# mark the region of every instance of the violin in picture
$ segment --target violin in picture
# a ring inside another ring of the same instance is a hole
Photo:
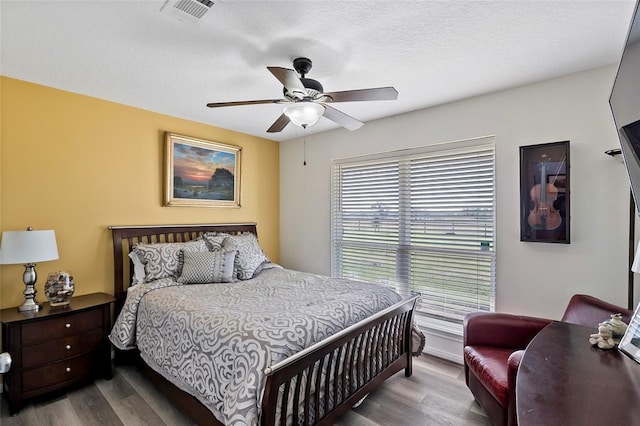
[[[543,154],[540,163],[540,183],[534,185],[530,190],[530,195],[533,206],[528,215],[528,223],[531,228],[538,230],[553,230],[558,228],[562,222],[562,218],[558,210],[553,206],[558,196],[558,189],[551,183],[547,183],[547,174],[548,156]]]

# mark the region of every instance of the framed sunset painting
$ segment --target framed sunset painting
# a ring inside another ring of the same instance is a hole
[[[165,206],[218,207],[240,207],[240,178],[241,148],[236,146],[194,138],[167,132],[165,136]]]

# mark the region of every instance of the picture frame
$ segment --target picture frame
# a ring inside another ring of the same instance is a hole
[[[520,146],[520,240],[527,242],[570,243],[570,151],[569,140],[542,144],[524,146]]]
[[[619,350],[640,364],[640,305],[639,303],[635,310],[631,320],[625,332],[618,345]]]
[[[165,132],[165,180],[164,206],[213,207],[240,207],[241,171],[241,147]]]

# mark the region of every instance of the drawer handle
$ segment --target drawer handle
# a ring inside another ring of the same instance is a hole
[[[65,346],[66,350],[70,350],[71,349],[71,345],[67,345]]]
[[[69,367],[67,367],[66,370],[67,373],[71,371],[71,368]]]
[[[71,326],[71,324],[70,323],[66,323],[65,326],[65,328],[70,328]]]

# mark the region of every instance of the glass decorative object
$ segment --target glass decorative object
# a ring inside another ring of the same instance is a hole
[[[57,271],[48,274],[44,289],[45,294],[51,306],[61,306],[69,304],[75,289],[73,277],[70,273],[63,271]]]

